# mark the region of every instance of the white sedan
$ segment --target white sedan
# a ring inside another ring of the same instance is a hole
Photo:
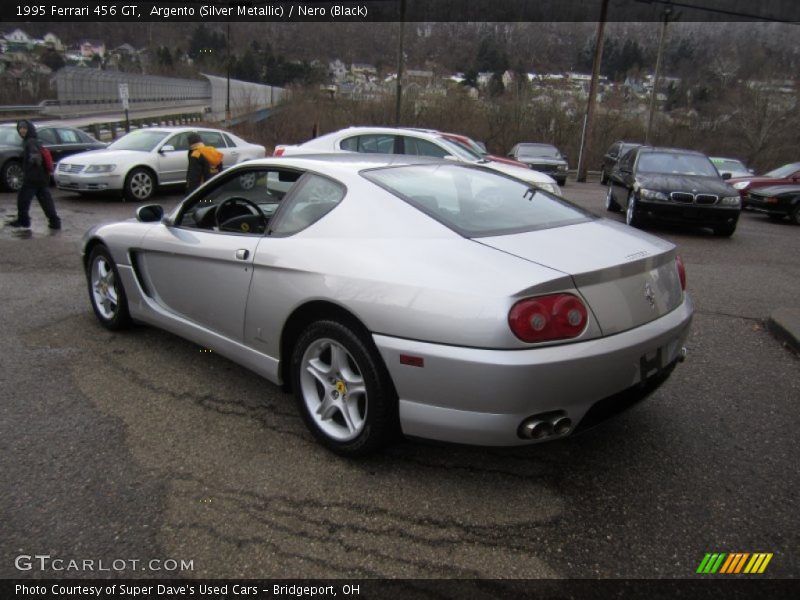
[[[241,162],[266,156],[264,146],[250,143],[228,132],[213,129],[182,127],[159,127],[137,130],[127,134],[104,149],[75,154],[59,162],[54,173],[57,187],[62,190],[82,193],[103,192],[121,192],[126,200],[141,202],[149,199],[159,186],[185,185],[188,164],[189,134],[196,132],[206,145],[213,146],[223,154],[223,166],[228,167]]]
[[[546,174],[529,169],[486,159],[463,146],[454,142],[438,131],[407,128],[375,127],[351,127],[318,137],[298,145],[278,145],[275,150],[275,156],[305,154],[339,152],[353,152],[374,154],[396,154],[442,158],[466,163],[479,164],[499,172],[516,177],[532,184],[541,189],[562,196],[561,191],[555,180]]]

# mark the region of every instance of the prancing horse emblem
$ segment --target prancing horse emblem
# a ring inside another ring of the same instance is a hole
[[[644,293],[645,297],[649,302],[651,309],[655,309],[655,295],[651,286],[649,282],[646,282],[644,288]]]

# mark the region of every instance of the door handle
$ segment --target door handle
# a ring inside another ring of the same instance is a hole
[[[245,249],[238,249],[235,254],[236,259],[241,260],[246,260],[249,256],[249,250]]]

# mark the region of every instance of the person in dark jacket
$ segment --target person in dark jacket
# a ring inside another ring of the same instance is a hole
[[[187,140],[190,146],[188,152],[189,158],[187,174],[187,192],[191,192],[203,183],[218,173],[222,168],[222,164],[223,154],[213,147],[204,145],[199,135],[193,132],[189,134]]]
[[[26,120],[22,120],[17,123],[17,132],[23,140],[23,184],[18,193],[17,202],[17,218],[7,223],[8,226],[16,228],[30,228],[30,206],[35,195],[48,221],[48,225],[51,230],[61,230],[61,221],[56,211],[55,204],[49,189],[50,175],[45,164],[35,127],[32,123]]]

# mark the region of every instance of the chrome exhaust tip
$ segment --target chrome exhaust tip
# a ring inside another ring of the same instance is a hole
[[[682,362],[681,363],[685,361],[688,354],[688,349],[684,346],[679,350],[677,358],[678,362]]]
[[[553,431],[556,435],[560,436],[568,434],[571,430],[572,426],[572,421],[567,417],[560,417],[553,420],[552,423]]]
[[[539,420],[531,420],[524,423],[521,428],[521,433],[525,438],[537,440],[542,439],[552,434],[552,424],[548,422]]]

